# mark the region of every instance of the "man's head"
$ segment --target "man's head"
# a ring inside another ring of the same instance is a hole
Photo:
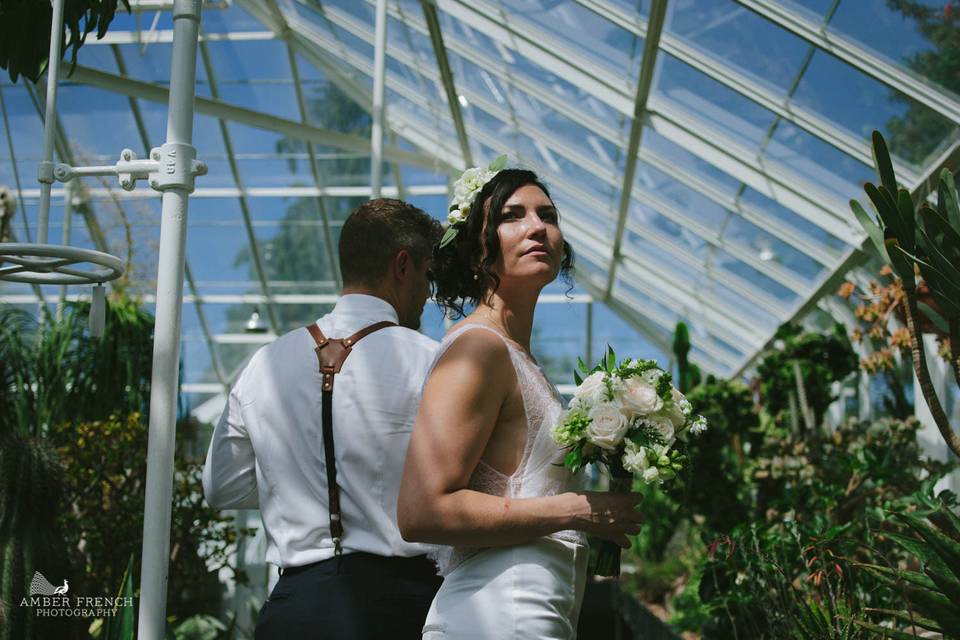
[[[401,200],[381,198],[364,203],[347,218],[342,228],[339,241],[339,258],[345,293],[366,293],[383,298],[395,307],[401,326],[417,329],[425,302],[431,293],[429,273],[432,250],[443,232],[440,223],[421,210]]]

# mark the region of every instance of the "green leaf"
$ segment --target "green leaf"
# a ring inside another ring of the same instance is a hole
[[[870,199],[878,215],[882,228],[885,229],[892,225],[897,228],[899,220],[899,212],[896,207],[896,204],[891,194],[882,186],[879,188],[871,183],[864,184],[864,190]]]
[[[449,226],[446,230],[439,244],[439,248],[444,248],[448,244],[457,236],[458,230],[455,226]]]
[[[941,627],[934,621],[921,616],[916,613],[905,610],[896,610],[877,608],[868,608],[867,611],[873,613],[878,613],[890,616],[905,623],[922,627],[929,630],[940,632],[942,631]]]
[[[505,154],[498,157],[493,161],[490,164],[488,168],[490,171],[497,172],[501,170],[506,166],[508,158],[506,154]]]
[[[945,244],[945,250],[949,247],[955,249],[960,249],[960,227],[954,227],[948,219],[944,217],[941,213],[932,207],[926,206],[921,209],[922,214],[921,219],[923,223],[924,229],[928,232],[931,239],[942,236]]]
[[[859,620],[852,621],[859,627],[876,633],[881,638],[889,638],[893,640],[916,640],[919,638],[914,634],[904,632]]]
[[[883,240],[883,231],[871,215],[870,216],[858,201],[851,199],[850,206],[861,225],[867,233],[870,239],[885,263],[889,263],[889,258]]]
[[[895,588],[899,586],[901,581],[915,585],[915,587],[927,589],[932,591],[937,589],[936,583],[926,575],[918,572],[895,569],[888,567],[870,564],[860,563],[856,565],[864,568],[886,584]]]
[[[575,447],[566,454],[564,461],[564,466],[574,473],[578,472],[583,465],[582,456],[582,451],[579,447]]]
[[[925,303],[918,301],[918,309],[945,335],[949,335],[949,325],[946,319]]]
[[[914,249],[916,242],[916,230],[917,226],[916,215],[916,210],[910,194],[907,190],[901,188],[897,193],[897,204],[900,215],[902,227],[901,231],[903,235],[900,239],[900,245],[911,251]]]
[[[574,376],[575,385],[578,386],[582,383],[583,379],[578,371],[575,370],[573,374]]]
[[[960,203],[954,177],[950,169],[945,168],[941,171],[940,178],[939,198],[938,202],[944,210],[944,214],[946,218],[955,229],[960,230]]]
[[[922,520],[911,515],[901,514],[895,515],[909,526],[925,540],[931,549],[940,559],[953,574],[955,580],[960,580],[960,544],[932,527]]]
[[[897,184],[892,162],[886,143],[881,133],[875,130],[872,135],[873,149],[873,155],[878,176],[885,187],[892,193],[897,193]]]
[[[584,362],[581,357],[578,356],[578,361],[577,359],[578,364],[577,368],[581,373],[586,374],[590,371],[589,370]]]
[[[895,237],[887,235],[885,242],[891,261],[891,265],[897,276],[901,278],[903,285],[907,292],[912,294],[916,287],[915,276],[913,266],[914,257],[910,254],[904,251]]]

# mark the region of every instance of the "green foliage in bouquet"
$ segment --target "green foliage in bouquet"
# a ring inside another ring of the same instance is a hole
[[[882,260],[889,265],[902,283],[907,303],[904,308],[913,362],[918,381],[936,424],[947,445],[955,455],[960,456],[960,436],[953,429],[934,388],[927,365],[920,321],[920,309],[951,338],[952,352],[950,361],[958,386],[960,386],[960,313],[960,200],[951,169],[944,169],[938,178],[936,208],[924,201],[915,203],[909,191],[898,187],[887,145],[882,135],[873,131],[873,152],[880,184],[867,183],[864,189],[876,212],[876,217],[871,216],[857,200],[851,200],[850,205]],[[921,275],[938,308],[934,309],[919,299],[917,272]]]
[[[608,467],[614,475],[630,477],[623,469],[619,455],[612,455],[605,449],[593,445],[577,446],[578,442],[585,438],[590,419],[585,412],[572,408],[563,422],[554,428],[554,440],[559,444],[570,448],[564,459],[564,465],[575,474],[588,464],[598,464]],[[655,371],[661,371],[655,360],[637,360],[628,358],[618,362],[613,348],[608,346],[607,352],[597,365],[590,370],[582,360],[578,358],[578,368],[574,373],[575,382],[579,386],[591,375],[599,373],[606,374],[604,395],[606,400],[613,401],[616,394],[609,377],[624,379]],[[663,445],[668,444],[656,430],[638,429],[627,434],[636,446]],[[656,392],[666,407],[672,404],[672,375],[662,371],[655,383]],[[679,451],[671,451],[671,462],[662,464],[665,479],[672,479],[682,467],[684,459]]]

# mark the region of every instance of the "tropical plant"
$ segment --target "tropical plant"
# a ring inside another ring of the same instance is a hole
[[[48,61],[53,13],[51,3],[26,0],[0,0],[0,68],[6,68],[14,84],[21,75],[36,83],[48,66]],[[119,2],[115,0],[64,0],[63,17],[64,21],[61,38],[64,43],[63,52],[71,48],[71,61],[75,66],[79,48],[83,45],[88,35],[95,31],[98,39],[104,36],[115,15]],[[129,0],[121,0],[125,8],[130,11]]]
[[[689,361],[689,352],[691,348],[688,328],[684,322],[678,322],[675,329],[673,345],[673,351],[677,361],[678,372],[677,381],[678,390],[685,394],[701,382],[701,372],[697,365]]]
[[[827,409],[836,398],[832,394],[832,384],[842,380],[857,369],[857,359],[843,326],[837,323],[830,334],[804,332],[799,326],[788,324],[781,326],[774,335],[774,347],[763,354],[757,371],[763,403],[768,413],[780,419],[789,419],[794,431],[816,434],[820,427]]]
[[[906,301],[904,309],[914,367],[920,387],[935,423],[951,451],[960,458],[960,435],[952,428],[931,380],[921,328],[918,271],[940,309],[940,314],[926,304],[922,310],[950,336],[951,345],[960,345],[960,203],[952,171],[944,168],[939,177],[937,207],[932,207],[927,202],[915,203],[907,189],[898,188],[889,153],[883,136],[876,130],[873,134],[873,152],[880,184],[866,183],[864,188],[877,214],[875,219],[855,200],[850,201],[851,207],[875,248],[885,263],[890,265],[902,285]],[[950,360],[956,381],[960,387],[960,349],[953,347]]]
[[[85,332],[88,304],[67,304],[61,320],[39,323],[24,311],[0,308],[0,559],[0,599],[8,606],[7,623],[0,625],[0,640],[40,637],[72,638],[86,636],[85,621],[74,618],[34,618],[32,608],[19,606],[35,570],[49,575],[70,576],[74,590],[88,595],[113,593],[124,574],[126,558],[140,555],[147,438],[147,428],[143,416],[148,415],[152,346],[153,318],[132,301],[119,299],[108,304],[105,338],[92,340]],[[179,618],[218,610],[220,587],[210,569],[225,567],[239,534],[229,521],[203,503],[200,477],[203,461],[186,456],[182,446],[196,438],[196,425],[180,420],[171,535],[170,613]]]
[[[891,618],[900,623],[942,634],[946,638],[960,638],[960,519],[948,505],[941,505],[938,510],[928,514],[928,521],[913,514],[899,512],[890,514],[906,527],[905,533],[886,533],[888,537],[920,562],[920,571],[904,569],[898,567],[863,563],[859,565],[877,577],[895,593],[903,597],[907,609],[870,608],[869,612]],[[895,640],[915,639],[915,634],[891,629],[858,619],[859,626]]]

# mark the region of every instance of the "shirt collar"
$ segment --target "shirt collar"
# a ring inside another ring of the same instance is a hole
[[[398,315],[394,307],[383,299],[374,296],[363,294],[347,294],[339,298],[332,312],[333,315],[343,318],[353,318],[372,321],[387,320],[398,324]]]

